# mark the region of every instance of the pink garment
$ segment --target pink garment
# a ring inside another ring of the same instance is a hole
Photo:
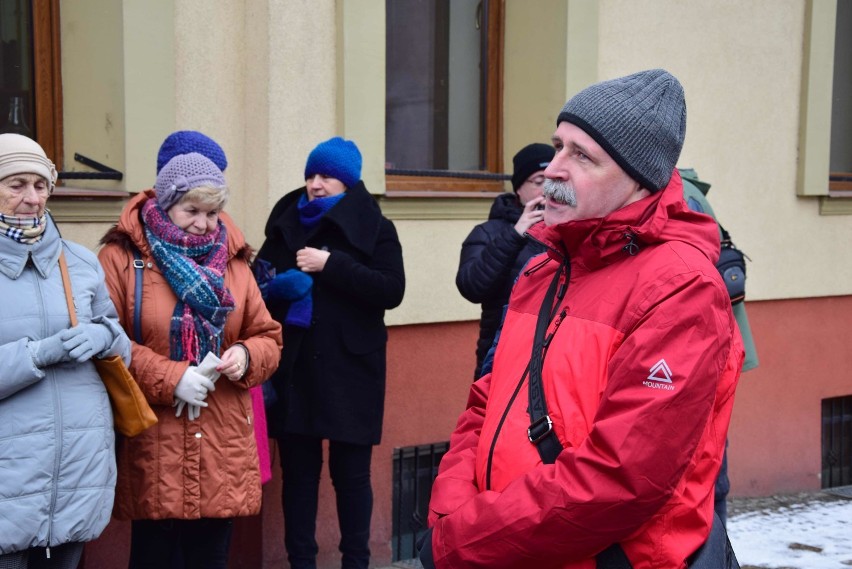
[[[249,390],[250,392],[254,416],[254,428],[259,460],[261,484],[267,483],[272,477],[268,435],[265,409],[261,385],[257,385]]]

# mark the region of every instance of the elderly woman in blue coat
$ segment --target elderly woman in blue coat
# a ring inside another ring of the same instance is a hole
[[[82,246],[62,239],[45,207],[56,180],[56,170],[37,142],[18,134],[1,134],[0,139],[0,299],[0,361],[4,362],[0,378],[0,566],[4,569],[72,569],[78,566],[84,543],[98,537],[110,519],[116,476],[112,409],[105,389],[91,358],[120,354],[129,363],[130,343],[120,326],[104,281],[104,274],[94,254]],[[72,327],[59,265],[60,254],[66,258],[79,325]]]
[[[355,142],[336,137],[318,144],[308,157],[304,172],[305,186],[285,195],[273,208],[266,225],[266,239],[257,257],[273,266],[277,274],[267,287],[267,305],[273,317],[284,325],[284,344],[281,363],[272,380],[279,400],[267,415],[272,433],[278,440],[282,463],[285,542],[291,569],[315,569],[318,550],[315,534],[319,482],[323,456],[323,440],[328,440],[328,466],[335,491],[340,535],[341,566],[345,569],[367,569],[370,557],[369,543],[372,497],[370,474],[372,446],[380,443],[385,391],[387,333],[383,319],[385,311],[401,304],[405,283],[401,246],[393,223],[385,218],[360,178],[362,159]]]

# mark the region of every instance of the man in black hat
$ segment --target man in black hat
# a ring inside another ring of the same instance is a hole
[[[522,148],[513,158],[514,171],[512,178],[513,193],[504,193],[496,198],[491,208],[488,221],[477,225],[463,242],[456,282],[459,291],[468,301],[482,305],[479,339],[477,343],[475,379],[480,377],[483,360],[491,345],[502,318],[502,309],[508,300],[512,285],[520,271],[531,257],[544,251],[543,245],[525,238],[526,231],[533,225],[542,220],[544,212],[542,190],[545,179],[544,172],[554,154],[553,146],[534,142]]]

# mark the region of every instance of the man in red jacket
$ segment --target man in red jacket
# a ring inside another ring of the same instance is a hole
[[[743,355],[742,343],[732,315],[729,297],[714,265],[719,255],[719,238],[712,218],[690,211],[684,202],[681,178],[675,168],[685,136],[686,111],[682,86],[673,76],[659,68],[592,85],[569,100],[559,114],[553,141],[556,153],[546,170],[544,223],[530,228],[530,235],[547,246],[547,252],[531,260],[512,292],[492,372],[473,384],[466,411],[461,415],[432,490],[428,531],[422,542],[421,560],[426,568],[629,568],[738,567],[720,525],[713,525],[713,494]]]

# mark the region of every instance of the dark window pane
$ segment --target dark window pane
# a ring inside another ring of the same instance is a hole
[[[483,136],[481,116],[482,102],[481,59],[484,24],[479,0],[386,0],[387,79],[386,90],[386,160],[388,168],[430,170],[478,170],[483,168],[483,153],[480,147]]]
[[[35,132],[33,62],[32,21],[31,4],[29,0],[0,0],[0,132],[14,132],[33,137]]]
[[[852,172],[852,34],[849,33],[852,28],[852,2],[842,1],[837,3],[837,14],[835,43],[833,83],[830,167],[831,172]]]

